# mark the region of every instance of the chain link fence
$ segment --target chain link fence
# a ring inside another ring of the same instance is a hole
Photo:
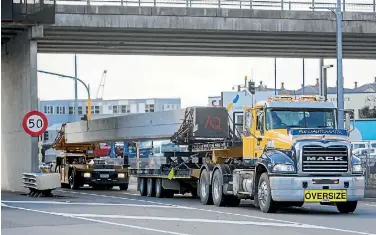
[[[363,168],[363,172],[365,177],[366,185],[366,189],[376,189],[376,140],[374,141],[352,141],[353,151],[353,155],[359,157],[361,160]]]

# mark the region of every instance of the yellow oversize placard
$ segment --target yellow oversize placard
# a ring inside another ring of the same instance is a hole
[[[347,200],[347,191],[345,190],[305,190],[304,195],[304,201],[307,202],[346,202]]]

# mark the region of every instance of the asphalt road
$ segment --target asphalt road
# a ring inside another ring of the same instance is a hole
[[[87,234],[98,235],[155,235],[162,234],[191,235],[223,235],[234,234],[238,235],[261,234],[297,235],[306,234],[334,235],[341,234],[376,234],[376,201],[364,201],[360,203],[354,214],[343,215],[338,213],[335,207],[311,204],[298,208],[285,209],[274,214],[265,214],[252,206],[251,201],[245,201],[237,208],[230,207],[226,208],[201,205],[198,198],[192,198],[188,195],[182,196],[178,195],[171,199],[146,197],[141,197],[135,189],[135,185],[131,185],[128,191],[120,191],[116,189],[105,191],[86,188],[74,191],[67,189],[56,189],[54,198],[33,198],[15,193],[2,192],[1,233],[5,235],[22,235],[26,234],[51,235]]]

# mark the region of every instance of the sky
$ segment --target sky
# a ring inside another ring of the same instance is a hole
[[[207,105],[209,96],[219,96],[222,91],[231,91],[234,85],[244,84],[244,76],[253,77],[257,85],[261,81],[269,87],[274,89],[274,58],[205,57],[152,56],[104,55],[89,55],[77,55],[77,65],[78,77],[90,85],[91,97],[96,98],[103,71],[108,70],[102,99],[162,98],[181,98],[182,107]],[[63,99],[74,99],[74,80],[38,73],[38,92],[40,100]],[[354,81],[358,81],[358,86],[372,82],[376,76],[376,60],[345,60],[343,61],[344,87],[354,88]],[[303,63],[301,58],[293,59],[277,58],[277,87],[281,87],[281,82],[285,83],[285,89],[299,89],[302,83],[302,74]],[[38,54],[38,69],[51,72],[74,76],[74,54]],[[314,85],[319,77],[319,59],[305,59],[305,78],[306,84]],[[328,70],[328,86],[336,86],[336,59],[324,59],[324,65],[332,64],[334,67]],[[87,99],[87,93],[83,86],[78,84],[78,98]]]

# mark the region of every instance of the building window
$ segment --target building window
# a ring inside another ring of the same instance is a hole
[[[63,106],[56,106],[56,114],[63,115],[65,114],[65,107]]]
[[[120,109],[121,113],[130,113],[130,106],[128,105],[121,105],[120,107],[121,111]]]
[[[44,113],[47,114],[53,114],[53,106],[44,106]]]
[[[351,119],[354,119],[354,109],[348,109],[344,111],[345,115],[347,113],[349,113]]]
[[[73,106],[69,106],[69,114],[74,114],[74,107]]]
[[[145,107],[145,112],[155,112],[154,105],[155,104],[149,104],[151,105],[146,104]]]
[[[94,106],[94,112],[95,114],[99,114],[100,112],[100,106]]]
[[[77,111],[79,115],[83,114],[83,110],[82,106],[78,106],[78,110]]]
[[[118,113],[118,106],[117,105],[113,105],[112,107],[113,113]]]

